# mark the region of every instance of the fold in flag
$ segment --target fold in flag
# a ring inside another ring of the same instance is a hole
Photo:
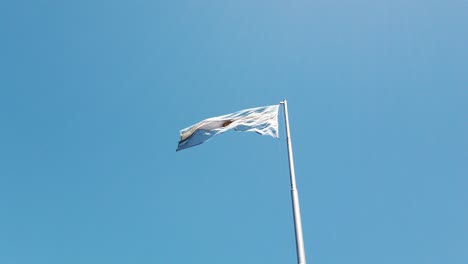
[[[245,132],[249,131],[257,133],[261,135],[269,135],[278,139],[278,111],[279,105],[273,105],[242,110],[237,112],[221,116],[209,118],[180,131],[180,141],[178,145],[177,151],[181,150],[201,144],[215,136],[230,130]]]

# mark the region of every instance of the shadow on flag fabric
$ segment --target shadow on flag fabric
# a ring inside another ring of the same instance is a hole
[[[221,116],[209,118],[189,127],[185,128],[180,131],[180,139],[177,150],[178,151],[201,144],[217,135],[230,130],[245,132],[255,132],[261,135],[269,135],[278,139],[278,111],[279,105],[273,105],[242,110],[237,112]]]

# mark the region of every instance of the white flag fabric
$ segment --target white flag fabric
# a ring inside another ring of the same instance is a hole
[[[273,105],[242,110],[237,112],[221,116],[209,118],[180,131],[180,141],[178,144],[177,152],[181,150],[201,144],[215,136],[230,130],[246,132],[248,131],[255,132],[261,135],[269,135],[278,139],[278,111],[279,105]]]

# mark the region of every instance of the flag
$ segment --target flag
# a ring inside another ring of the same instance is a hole
[[[230,130],[245,132],[249,131],[257,133],[261,135],[269,135],[278,139],[278,111],[279,105],[273,105],[271,106],[267,106],[248,109],[225,115],[206,119],[196,124],[186,128],[180,131],[180,139],[177,150],[178,151],[201,144],[217,135]]]

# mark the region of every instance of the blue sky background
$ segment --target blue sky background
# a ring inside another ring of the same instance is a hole
[[[2,1],[0,9],[0,264],[152,263],[296,263],[283,115],[280,111],[280,140],[249,133],[226,133],[202,145],[176,153],[179,130],[201,120],[247,108],[278,103],[283,97],[288,99],[296,169],[302,212],[306,252],[309,263],[331,264],[346,263],[412,263],[468,264],[468,2],[460,0],[324,1],[41,1]]]

